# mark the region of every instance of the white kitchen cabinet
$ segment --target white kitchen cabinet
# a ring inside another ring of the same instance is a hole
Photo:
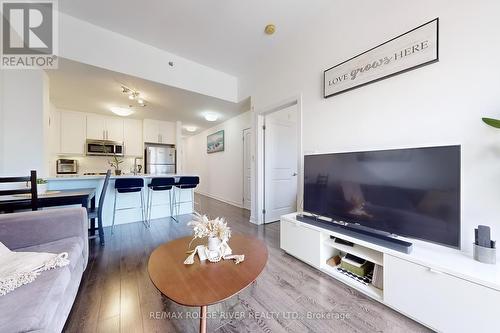
[[[173,122],[161,121],[157,120],[145,119],[143,123],[144,137],[144,142],[167,144],[176,144],[176,124]]]
[[[148,142],[159,143],[159,126],[158,121],[154,120],[146,119],[143,122],[143,132],[144,142]]]
[[[61,112],[57,111],[53,106],[51,106],[49,116],[49,152],[51,156],[59,154],[61,149]]]
[[[390,306],[438,331],[445,332],[480,332],[497,331],[500,326],[500,317],[498,313],[498,305],[500,301],[500,292],[448,274],[442,271],[433,269],[389,255],[384,255],[384,301]]]
[[[124,119],[115,117],[106,117],[106,128],[107,140],[122,142],[124,141]]]
[[[106,125],[105,124],[105,118],[104,116],[96,115],[87,115],[86,119],[87,127],[87,136],[86,134],[87,139],[101,140],[105,140],[106,136],[105,129]]]
[[[143,125],[141,120],[129,119],[124,119],[123,123],[124,127],[124,151],[126,156],[143,156]]]
[[[70,154],[83,155],[85,150],[86,128],[86,117],[84,113],[76,112],[60,112],[60,154]]]
[[[102,140],[106,140],[122,142],[124,138],[124,126],[123,119],[114,117],[110,117],[93,114],[89,114],[86,121],[87,125],[87,139]]]
[[[173,122],[160,121],[159,124],[159,131],[160,135],[161,143],[166,144],[171,144],[175,145],[176,141],[176,124]]]

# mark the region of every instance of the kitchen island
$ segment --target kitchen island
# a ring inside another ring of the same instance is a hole
[[[96,188],[96,204],[98,204],[104,181],[105,176],[99,175],[69,175],[71,176],[53,177],[47,178],[49,191],[89,188]],[[121,193],[117,196],[115,225],[142,221],[141,210],[141,202],[140,193]],[[153,177],[159,177],[159,175],[122,175],[118,176],[112,175],[108,187],[105,199],[103,213],[103,226],[111,226],[113,218],[113,207],[115,196],[114,183],[117,178],[143,178],[145,186],[143,190],[145,203],[147,203],[148,189],[147,185]],[[152,200],[151,219],[165,218],[171,216],[169,191],[162,191],[152,193]],[[194,213],[194,198],[192,189],[184,189],[172,188],[172,197],[175,193],[176,202],[178,205],[178,215]],[[160,176],[163,177],[172,177],[176,178],[189,175],[170,174]]]

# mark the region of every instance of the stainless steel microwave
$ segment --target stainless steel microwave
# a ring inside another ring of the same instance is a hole
[[[118,142],[105,140],[89,140],[89,138],[86,142],[86,156],[111,156],[113,155],[122,156],[124,155],[124,146],[122,142]]]

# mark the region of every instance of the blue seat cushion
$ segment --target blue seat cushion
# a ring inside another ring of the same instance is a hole
[[[141,178],[117,178],[115,182],[115,188],[119,193],[136,192],[140,191],[140,189],[144,187],[144,180]],[[131,190],[129,191],[124,191],[126,190]]]
[[[171,190],[173,186],[172,185],[164,186],[154,186],[150,184],[148,184],[148,187],[153,190],[156,191],[158,191]]]
[[[195,188],[199,183],[199,177],[195,176],[182,176],[184,177],[180,177],[178,181],[176,182],[175,186],[182,189],[186,189]]]
[[[175,178],[171,177],[155,177],[157,178],[152,178],[150,184],[147,184],[149,188],[155,191],[159,191],[170,190],[172,189],[173,185],[175,185]]]
[[[140,192],[142,189],[142,187],[137,187],[133,188],[118,188],[116,189],[118,193],[125,193]]]

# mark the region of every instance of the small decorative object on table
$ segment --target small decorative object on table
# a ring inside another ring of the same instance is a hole
[[[491,239],[491,234],[490,227],[482,225],[479,225],[475,230],[475,241],[473,244],[473,253],[474,259],[480,262],[490,264],[496,264],[496,242]]]
[[[228,260],[230,259],[234,259],[236,264],[244,261],[244,255],[233,255],[228,243],[231,236],[231,231],[224,219],[219,217],[210,221],[207,216],[196,213],[193,221],[189,222],[188,225],[193,227],[193,238],[189,245],[191,248],[191,243],[196,239],[202,239],[207,238],[207,245],[197,245],[194,250],[188,250],[189,255],[184,262],[184,264],[194,264],[194,256],[198,255],[201,261],[208,259],[211,262],[218,262],[222,259]]]
[[[37,193],[39,194],[43,194],[47,192],[47,180],[39,178],[39,179],[36,180],[37,186]]]

